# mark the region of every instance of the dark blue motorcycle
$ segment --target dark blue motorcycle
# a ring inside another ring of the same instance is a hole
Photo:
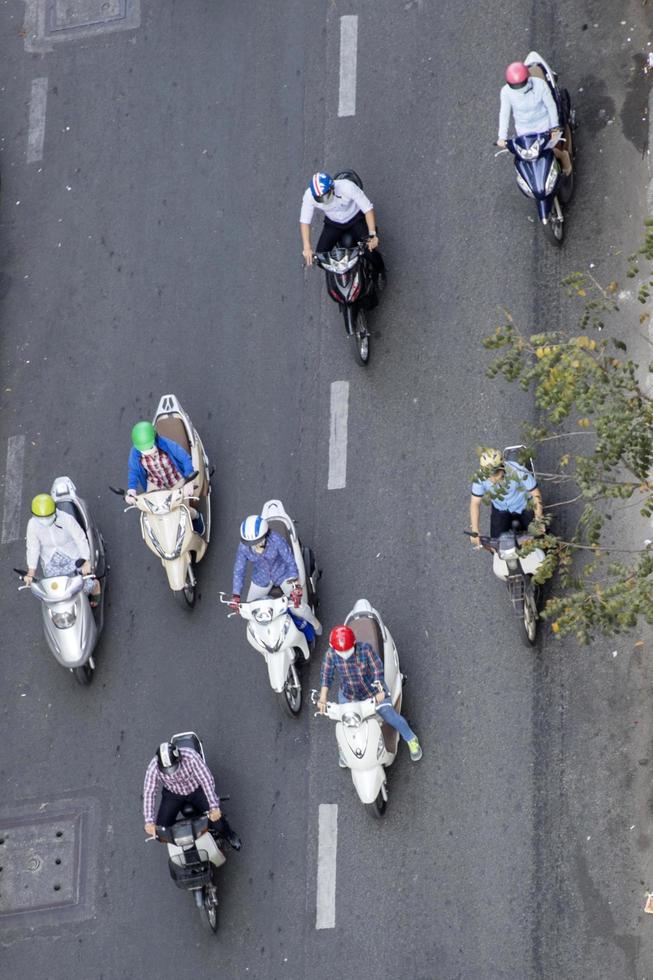
[[[540,220],[549,239],[553,244],[560,245],[564,238],[564,216],[563,207],[568,204],[573,193],[574,172],[565,177],[552,148],[559,141],[569,153],[573,164],[575,156],[575,141],[572,136],[576,126],[576,119],[568,91],[557,87],[557,77],[545,61],[533,51],[526,60],[531,72],[545,79],[551,90],[557,105],[563,134],[561,140],[551,138],[551,131],[541,133],[525,134],[507,140],[505,152],[513,153],[518,186],[524,195],[535,200]]]

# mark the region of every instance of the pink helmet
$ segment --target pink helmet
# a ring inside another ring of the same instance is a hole
[[[507,68],[505,74],[506,82],[510,85],[522,85],[529,79],[529,69],[523,62],[512,62]]]

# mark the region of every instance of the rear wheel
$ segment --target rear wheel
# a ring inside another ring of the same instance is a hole
[[[524,595],[521,612],[521,633],[523,642],[529,647],[535,644],[537,637],[537,631],[539,616],[537,605],[537,599],[536,588],[530,581],[525,583],[524,590]]]
[[[187,609],[193,608],[195,604],[197,596],[197,584],[194,572],[194,567],[192,563],[188,566],[186,581],[183,589],[174,592],[175,597],[179,605]]]
[[[297,717],[300,713],[302,705],[302,689],[298,671],[295,664],[291,664],[289,668],[283,691],[280,696],[284,707],[292,717]],[[299,650],[295,651],[297,658],[303,658],[303,652]]]
[[[214,934],[218,931],[218,910],[217,895],[213,895],[207,888],[205,891],[203,904],[199,910],[202,923],[205,930]]]
[[[558,212],[558,199],[554,198],[554,203],[549,216],[547,224],[543,226],[548,239],[553,244],[557,246],[561,245],[564,239],[564,220],[559,217]]]
[[[365,804],[365,807],[368,813],[375,819],[382,819],[385,814],[387,806],[387,800],[384,798],[382,790],[380,790],[374,802],[369,804]]]
[[[90,665],[87,663],[79,667],[74,668],[73,671],[75,678],[80,685],[87,686],[92,682],[93,674],[93,670]]]
[[[370,340],[367,323],[367,317],[364,309],[359,309],[354,322],[354,335],[356,346],[356,354],[358,362],[364,366],[368,364],[370,353]]]

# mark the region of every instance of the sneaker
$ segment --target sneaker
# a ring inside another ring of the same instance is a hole
[[[415,737],[408,741],[407,744],[410,754],[411,761],[415,762],[420,760],[422,758],[423,752],[417,737]]]
[[[339,763],[340,768],[348,768],[347,762],[346,762],[341,750],[339,749],[338,761]]]

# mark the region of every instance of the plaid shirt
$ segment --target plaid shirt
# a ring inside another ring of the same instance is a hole
[[[174,485],[180,479],[181,475],[167,453],[155,446],[155,452],[149,454],[145,453],[141,454],[141,462],[146,472],[149,481],[157,488],[162,490],[167,489],[171,489]]]
[[[170,792],[180,796],[186,796],[199,787],[203,789],[211,809],[220,807],[220,800],[216,793],[213,775],[199,754],[193,750],[182,747],[180,751],[181,755],[181,764],[174,774],[168,776],[159,770],[157,756],[151,760],[146,771],[143,793],[143,803],[144,823],[153,823],[157,790],[161,784]]]
[[[342,692],[347,701],[360,701],[379,693],[374,686],[374,682],[381,682],[385,688],[383,676],[383,665],[379,656],[370,644],[357,642],[354,651],[347,661],[341,657],[329,646],[322,661],[320,680],[321,686],[328,688],[332,685],[335,669],[338,671]]]

